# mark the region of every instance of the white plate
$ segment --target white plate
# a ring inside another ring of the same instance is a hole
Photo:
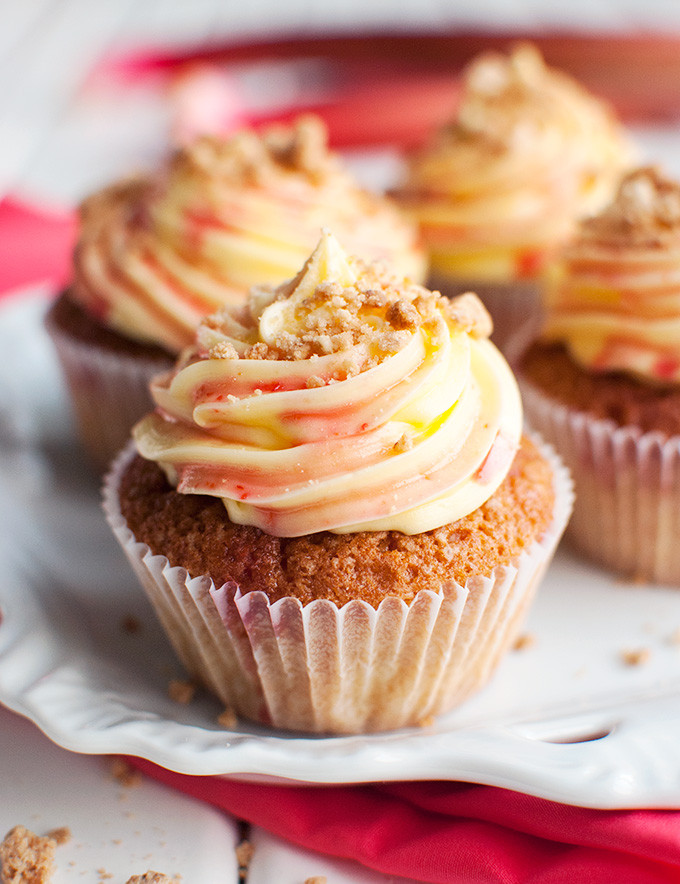
[[[322,783],[409,779],[463,780],[507,787],[564,802],[597,807],[680,806],[680,647],[675,634],[680,625],[680,590],[623,585],[562,551],[550,569],[526,627],[535,640],[532,646],[508,655],[491,685],[463,707],[426,728],[364,737],[325,738],[286,734],[244,724],[229,732],[215,724],[220,706],[206,695],[183,707],[171,701],[166,693],[170,677],[182,676],[172,652],[104,520],[99,503],[99,482],[82,463],[55,360],[41,323],[46,293],[33,291],[8,299],[0,308],[0,701],[31,719],[61,746],[84,753],[132,753],[179,772]],[[649,660],[638,667],[624,664],[621,652],[638,649],[649,651]],[[143,624],[138,634],[128,634],[121,626],[128,614]]]

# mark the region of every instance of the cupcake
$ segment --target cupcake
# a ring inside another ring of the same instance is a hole
[[[223,310],[199,324],[194,348],[186,351],[174,369],[152,382],[156,410],[134,427],[134,444],[117,459],[105,483],[105,509],[111,525],[188,671],[240,716],[282,728],[321,733],[369,732],[419,724],[455,705],[484,684],[515,637],[535,589],[563,529],[571,503],[567,474],[545,447],[522,437],[522,410],[516,382],[506,362],[488,338],[489,316],[472,293],[452,300],[347,257],[331,234],[326,233],[296,278],[276,288],[254,288],[245,306]]]
[[[602,213],[582,223],[572,242],[564,248],[547,291],[546,321],[540,337],[524,352],[519,369],[528,421],[558,448],[573,473],[578,498],[568,534],[577,548],[602,566],[637,580],[680,585],[680,355],[680,186],[652,168],[640,168],[626,175],[613,202]]]
[[[522,43],[507,56],[487,51],[473,61],[464,74],[462,95],[456,118],[409,159],[405,183],[398,195],[403,206],[418,224],[431,264],[430,284],[448,295],[473,290],[480,295],[494,320],[494,339],[501,347],[518,326],[531,324],[539,315],[538,282],[555,249],[568,238],[577,220],[600,209],[611,197],[622,171],[630,163],[631,147],[610,110],[567,75],[547,67],[536,48]]]
[[[227,140],[205,137],[176,153],[162,173],[114,185],[86,200],[81,210],[80,236],[75,254],[73,283],[57,302],[46,320],[66,373],[85,447],[97,465],[104,466],[127,439],[131,425],[151,407],[147,383],[156,372],[171,367],[182,348],[192,343],[197,321],[224,305],[242,303],[251,284],[278,283],[293,276],[314,247],[323,225],[331,223],[357,255],[370,260],[386,260],[417,282],[422,280],[426,264],[413,227],[386,198],[362,190],[327,147],[325,128],[316,117],[303,117],[292,126],[273,126],[260,135],[246,130]]]

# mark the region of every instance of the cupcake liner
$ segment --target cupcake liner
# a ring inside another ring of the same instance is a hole
[[[493,320],[493,332],[491,339],[505,355],[509,355],[508,345],[530,340],[539,326],[541,319],[541,304],[539,283],[533,280],[519,280],[507,282],[495,282],[471,279],[455,279],[435,274],[430,277],[428,285],[450,298],[468,291],[475,292],[483,302]]]
[[[612,571],[637,581],[680,585],[680,436],[667,437],[657,432],[644,432],[632,426],[619,427],[613,422],[576,411],[551,399],[519,374],[519,378],[527,420],[531,426],[556,448],[572,472],[576,493],[574,512],[567,531],[570,542],[587,557]]]
[[[154,375],[173,366],[173,359],[147,358],[109,351],[71,336],[52,321],[48,313],[45,324],[54,345],[70,394],[79,439],[94,467],[101,472],[106,469],[114,456],[128,442],[132,426],[154,407],[149,391],[149,384]]]
[[[135,539],[122,516],[117,493],[121,477],[135,451],[130,445],[115,461],[104,483],[104,509],[109,523],[145,589],[175,649],[190,673],[213,691],[227,707],[243,717],[286,729],[320,733],[364,733],[422,724],[432,716],[448,710],[485,683],[516,636],[531,599],[568,520],[573,498],[568,472],[548,446],[539,445],[554,469],[556,500],[552,524],[543,538],[524,551],[512,565],[497,567],[489,577],[473,576],[463,585],[450,581],[437,591],[421,590],[409,605],[397,597],[386,597],[376,609],[359,599],[340,606],[322,599],[304,605],[291,596],[270,603],[264,591],[242,592],[233,581],[217,588],[208,577],[192,577]]]

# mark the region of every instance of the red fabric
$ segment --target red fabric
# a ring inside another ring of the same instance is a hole
[[[75,240],[76,224],[75,213],[65,211],[61,212],[34,208],[9,196],[0,202],[0,297],[7,292],[22,286],[47,281],[57,288],[65,283],[69,277],[71,254]]]
[[[331,856],[353,859],[384,874],[404,876],[433,884],[655,884],[680,881],[680,812],[656,810],[599,811],[568,806],[506,790],[458,783],[407,783],[333,787],[275,786],[243,783],[216,777],[194,777],[174,773],[140,759],[130,759],[131,763],[158,780],[302,846]]]

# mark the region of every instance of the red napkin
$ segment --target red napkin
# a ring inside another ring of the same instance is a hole
[[[128,761],[156,779],[304,847],[335,857],[352,859],[385,874],[407,877],[433,884],[631,884],[657,884],[680,881],[680,812],[665,810],[600,811],[569,806],[502,789],[485,786],[440,782],[327,787],[277,786],[244,783],[217,777],[196,777],[173,773],[140,758]]]
[[[19,287],[47,281],[56,289],[65,283],[69,277],[71,253],[75,242],[76,228],[75,214],[66,210],[62,211],[32,207],[12,197],[0,201],[0,296]]]

